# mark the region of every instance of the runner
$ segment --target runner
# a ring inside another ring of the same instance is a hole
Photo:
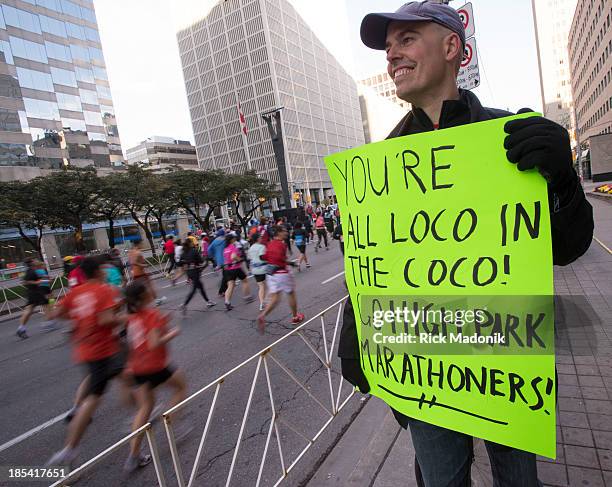
[[[332,235],[334,239],[339,241],[339,244],[342,255],[344,255],[344,239],[342,229],[342,225],[338,216],[338,222],[336,227]]]
[[[182,401],[186,396],[186,381],[183,372],[175,369],[169,363],[167,343],[178,335],[180,331],[178,327],[168,330],[169,316],[150,306],[154,299],[148,287],[142,282],[134,282],[126,288],[126,298],[128,309],[128,337],[130,348],[128,366],[133,374],[134,381],[137,387],[136,392],[138,410],[132,425],[133,432],[147,423],[155,404],[155,388],[165,383],[174,390],[168,408],[172,407]],[[141,455],[140,450],[143,434],[131,439],[129,455],[124,465],[124,470],[131,473],[151,462],[151,455]],[[192,248],[195,252],[199,257],[199,252]]]
[[[175,245],[172,234],[166,238],[163,249],[164,253],[168,258],[169,265],[166,273],[167,277],[171,277],[171,273],[174,269],[176,265],[175,256]]]
[[[27,303],[23,313],[20,318],[20,323],[16,333],[19,338],[24,339],[29,338],[25,326],[29,320],[34,310],[37,306],[41,306],[44,312],[47,321],[42,325],[46,328],[51,328],[55,325],[51,317],[51,310],[49,306],[49,299],[51,292],[49,284],[49,279],[43,264],[39,261],[35,259],[29,259],[25,261],[27,268],[24,278],[23,284],[26,288],[27,296]]]
[[[315,226],[318,238],[317,244],[315,248],[316,253],[320,247],[321,249],[321,240],[324,240],[326,250],[329,250],[327,238],[327,230],[325,224],[325,220],[320,211],[316,215]]]
[[[70,465],[77,456],[77,448],[110,380],[120,374],[123,369],[123,363],[119,356],[119,340],[113,329],[122,323],[122,318],[117,315],[116,310],[120,298],[118,291],[104,283],[104,274],[100,266],[100,259],[96,257],[86,257],[80,265],[86,277],[86,282],[70,291],[58,305],[54,314],[57,318],[68,318],[73,321],[74,329],[73,337],[74,343],[75,361],[84,364],[89,376],[85,397],[69,427],[67,438],[64,448],[52,456],[46,465]]]
[[[183,315],[186,315],[187,306],[197,291],[199,291],[206,303],[206,306],[210,308],[216,304],[215,302],[209,300],[206,293],[201,280],[201,271],[208,265],[204,261],[199,250],[193,247],[190,240],[186,240],[185,244],[183,247],[183,260],[186,270],[187,277],[191,283],[192,287],[183,304],[179,308]]]
[[[258,233],[252,234],[252,244],[247,254],[251,264],[251,272],[253,275],[258,287],[258,294],[260,306],[258,310],[263,311],[265,304],[266,286],[265,279],[266,281],[267,264],[261,260],[261,256],[265,253],[266,247],[263,243],[263,237]]]
[[[141,280],[148,286],[151,294],[154,297],[156,306],[160,305],[167,300],[165,296],[158,298],[154,287],[146,270],[148,264],[142,253],[142,241],[135,241],[128,254],[128,257],[132,274],[132,278],[134,281]]]
[[[185,272],[184,269],[184,264],[182,259],[184,251],[184,247],[183,243],[180,239],[176,241],[174,249],[174,257],[176,270],[175,274],[172,279],[172,286],[176,286],[175,285],[179,278],[183,276]]]
[[[243,258],[235,244],[237,236],[231,234],[226,237],[226,245],[223,252],[224,258],[224,264],[223,279],[227,286],[225,293],[225,306],[227,311],[232,310],[231,299],[235,286],[236,279],[241,279],[243,287],[244,299],[248,304],[255,299],[251,296],[250,289],[246,274],[242,268]]]
[[[265,330],[265,318],[276,306],[280,298],[280,293],[283,292],[288,295],[289,304],[292,312],[292,324],[297,324],[304,320],[304,314],[297,312],[297,300],[295,290],[295,281],[287,266],[287,248],[285,242],[287,235],[287,231],[282,227],[276,227],[274,233],[274,238],[267,246],[266,251],[262,258],[266,262],[275,269],[267,276],[269,295],[270,299],[265,309],[259,316],[257,320],[258,331],[263,334]]]
[[[306,268],[310,268],[311,266],[307,259],[306,252],[306,240],[307,236],[306,231],[302,227],[302,223],[298,221],[295,225],[295,229],[293,232],[292,237],[298,250],[300,254],[297,263],[298,272],[301,272],[301,264],[303,261],[306,265]]]

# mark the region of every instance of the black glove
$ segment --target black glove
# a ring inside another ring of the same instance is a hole
[[[510,162],[515,163],[521,172],[536,167],[549,184],[553,192],[564,194],[573,194],[577,183],[577,177],[573,167],[573,161],[569,135],[566,129],[554,122],[542,117],[532,117],[524,119],[514,120],[506,123],[504,129],[509,135],[505,138],[504,147],[507,151],[507,157]],[[518,113],[525,113],[533,111],[529,109],[521,109]]]
[[[341,361],[341,366],[342,376],[350,383],[354,386],[358,387],[361,393],[369,393],[370,388],[366,378],[361,368],[359,359],[343,359]]]

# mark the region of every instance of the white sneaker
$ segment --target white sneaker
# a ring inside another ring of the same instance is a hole
[[[127,473],[132,473],[139,469],[144,467],[150,463],[151,463],[152,459],[151,455],[145,455],[141,454],[137,456],[128,456],[124,464],[124,471]]]
[[[265,309],[265,305],[264,303],[260,303],[259,310],[259,311],[263,311]]]
[[[163,296],[161,297],[156,299],[155,302],[155,306],[159,306],[165,302],[167,301],[167,297]]]
[[[76,449],[64,448],[53,455],[47,462],[44,466],[65,465],[71,467],[72,462],[74,461],[78,453]]]

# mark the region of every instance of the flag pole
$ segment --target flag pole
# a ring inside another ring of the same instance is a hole
[[[241,135],[242,137],[244,151],[248,170],[252,170],[250,154],[248,146],[247,133],[248,131],[246,123],[246,119],[242,111],[241,105],[238,99],[238,94],[235,92],[236,101],[239,118]]]

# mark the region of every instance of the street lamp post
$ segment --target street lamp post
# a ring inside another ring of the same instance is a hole
[[[284,107],[279,107],[260,114],[266,122],[271,138],[278,169],[284,204],[286,209],[290,209],[292,206],[289,191],[285,157],[284,150],[284,145],[282,133],[281,118],[281,112]]]

